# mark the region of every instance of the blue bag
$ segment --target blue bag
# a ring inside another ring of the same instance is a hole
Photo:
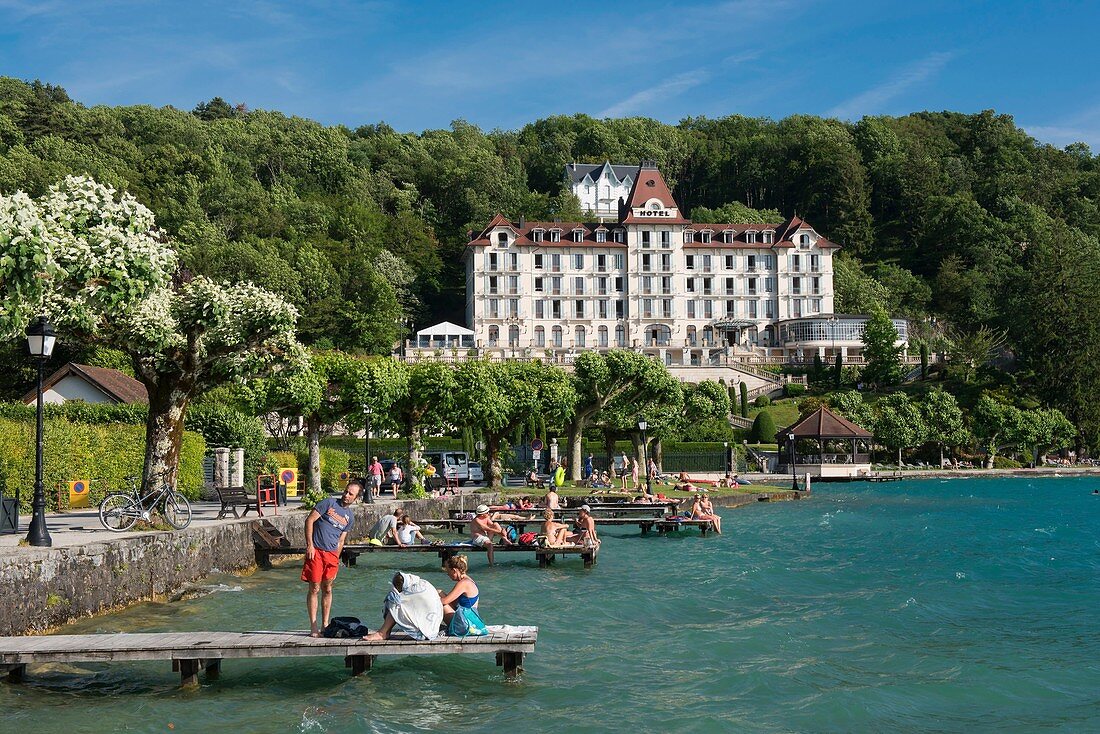
[[[447,635],[456,637],[479,636],[488,634],[487,627],[475,609],[459,606],[452,617],[448,627]]]

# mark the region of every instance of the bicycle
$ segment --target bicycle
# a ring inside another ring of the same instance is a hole
[[[131,487],[130,491],[109,493],[99,505],[99,519],[106,529],[113,532],[123,532],[130,529],[139,519],[147,522],[151,521],[152,513],[156,510],[174,529],[184,529],[190,524],[192,517],[192,509],[186,497],[171,488],[168,483],[164,483],[144,496],[140,495],[136,477],[126,477]]]

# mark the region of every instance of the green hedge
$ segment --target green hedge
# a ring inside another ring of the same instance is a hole
[[[97,504],[108,491],[127,489],[125,476],[141,476],[144,457],[145,427],[119,423],[92,425],[51,416],[45,423],[44,446],[44,481],[48,511],[56,510],[58,500],[57,483],[81,479],[91,480],[90,503]],[[35,462],[35,426],[32,412],[29,417],[0,418],[0,483],[6,496],[14,496],[18,488],[23,511],[29,511],[33,493]],[[178,488],[190,498],[198,498],[203,482],[202,462],[206,449],[203,437],[191,432],[184,432],[178,479]],[[62,507],[67,507],[67,491],[63,491]]]

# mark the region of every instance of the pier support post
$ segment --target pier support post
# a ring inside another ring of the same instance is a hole
[[[496,654],[496,664],[502,668],[506,678],[515,678],[523,671],[522,664],[525,653],[519,652],[509,652],[503,651]]]
[[[647,535],[652,527],[652,523],[640,523],[641,536]]]
[[[0,666],[0,672],[6,674],[7,680],[12,683],[21,683],[25,680],[26,672],[26,664],[9,664]]]
[[[596,563],[596,557],[598,551],[594,550],[588,553],[584,553],[581,555],[583,562],[583,568],[589,568],[593,567]]]
[[[219,657],[215,659],[210,659],[205,661],[205,671],[207,679],[210,680],[218,679],[220,675],[220,670],[222,661]]]
[[[199,671],[203,666],[203,661],[200,659],[178,659],[173,661],[173,671],[178,671],[181,676],[181,687],[196,687],[199,685],[198,676]]]
[[[352,676],[358,676],[372,669],[375,655],[350,655],[345,657],[345,667],[350,668]]]

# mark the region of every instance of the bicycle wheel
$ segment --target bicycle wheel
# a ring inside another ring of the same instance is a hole
[[[192,517],[192,510],[189,502],[180,492],[171,492],[164,498],[163,515],[166,521],[176,529],[184,529],[190,524]]]
[[[113,493],[107,495],[99,506],[99,517],[102,524],[106,529],[115,532],[122,532],[130,529],[141,515],[141,508],[131,495],[120,493]]]

